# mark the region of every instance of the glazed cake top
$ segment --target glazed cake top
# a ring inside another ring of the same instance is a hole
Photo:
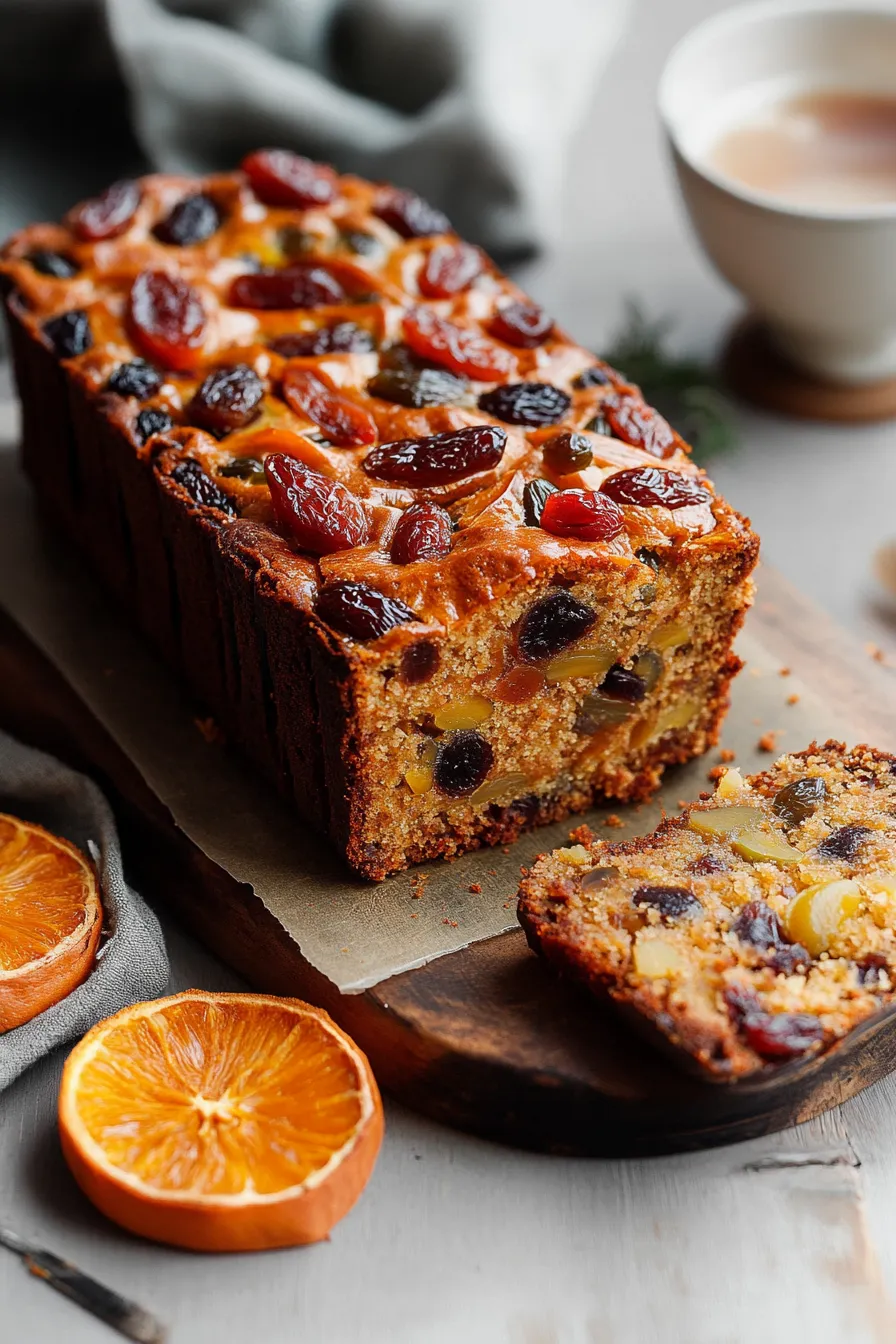
[[[445,216],[409,192],[343,175],[284,151],[260,151],[244,160],[241,171],[197,180],[160,174],[118,184],[70,211],[64,223],[30,225],[7,242],[1,262],[15,311],[113,422],[199,505],[215,511],[222,527],[243,518],[241,534],[276,557],[278,571],[302,601],[315,601],[321,587],[348,581],[366,587],[347,603],[368,611],[352,634],[374,638],[400,622],[445,626],[518,586],[546,577],[567,584],[596,569],[652,570],[644,556],[686,548],[715,552],[756,546],[748,528],[690,462],[684,442],[624,378],[571,340],[480,251],[456,236]]]

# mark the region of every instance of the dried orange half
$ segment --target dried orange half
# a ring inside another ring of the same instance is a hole
[[[87,977],[94,963],[102,926],[102,908],[96,875],[88,859],[73,845],[37,825],[0,813],[0,1031],[7,1031],[24,1023],[65,997]]]
[[[89,1199],[110,1218],[141,1236],[197,1250],[240,1251],[308,1243],[323,1239],[354,1204],[370,1176],[383,1135],[383,1114],[379,1093],[366,1057],[324,1012],[298,1000],[259,995],[189,992],[125,1009],[92,1029],[69,1056],[62,1078],[59,1117],[63,1151],[74,1176]]]

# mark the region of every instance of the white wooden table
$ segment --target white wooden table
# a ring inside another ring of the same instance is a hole
[[[54,1057],[36,1069],[0,1100],[0,1218],[141,1301],[171,1323],[173,1344],[679,1344],[894,1344],[896,1319],[896,1076],[821,1119],[776,1137],[698,1155],[630,1162],[573,1161],[512,1152],[439,1128],[390,1104],[384,1150],[367,1193],[327,1244],[301,1251],[218,1258],[180,1253],[138,1242],[105,1222],[81,1197],[64,1168],[55,1135],[53,1111],[62,1059]],[[624,49],[618,52],[581,136],[568,198],[565,246],[533,271],[529,284],[567,326],[597,347],[618,324],[625,295],[642,296],[652,313],[676,313],[684,345],[710,348],[738,306],[708,272],[689,237],[674,195],[653,114],[652,93],[663,57],[680,32],[719,6],[712,0],[640,0]],[[799,426],[744,413],[744,448],[713,468],[729,498],[754,518],[769,560],[856,636],[896,652],[896,629],[873,603],[868,557],[896,528],[896,427],[849,430]],[[0,1251],[0,1342],[100,1344],[114,1336],[27,1275],[15,1258]],[[169,924],[174,987],[236,988],[234,977]]]

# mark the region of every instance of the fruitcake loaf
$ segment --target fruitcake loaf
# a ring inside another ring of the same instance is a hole
[[[751,598],[757,539],[689,460],[685,443],[621,375],[574,342],[435,209],[410,192],[341,175],[281,149],[252,153],[237,172],[198,180],[158,175],[119,183],[73,209],[63,223],[29,226],[10,240],[0,262],[23,412],[25,465],[54,523],[83,547],[98,571],[237,743],[337,846],[358,873],[377,879],[412,862],[512,839],[524,828],[587,806],[594,797],[645,798],[668,763],[686,760],[715,741],[737,660],[730,646]]]
[[[560,968],[643,1019],[658,1035],[717,1079],[742,1078],[782,1062],[823,1050],[893,1000],[896,986],[896,757],[863,745],[849,751],[841,742],[830,741],[781,758],[768,770],[745,779],[733,768],[722,775],[714,795],[663,821],[652,835],[626,842],[578,844],[541,857],[521,885],[518,914],[532,948]]]

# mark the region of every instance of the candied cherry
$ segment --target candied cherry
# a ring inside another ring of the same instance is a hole
[[[440,652],[438,646],[432,640],[418,640],[406,648],[402,654],[400,664],[400,674],[403,681],[408,684],[419,684],[430,680],[438,669],[440,662]]]
[[[480,395],[478,403],[479,408],[494,417],[507,423],[536,427],[555,423],[563,418],[570,408],[571,400],[568,394],[551,384],[535,382],[523,382],[502,385]]]
[[[393,403],[412,408],[451,404],[458,401],[466,392],[468,384],[465,380],[441,368],[387,367],[382,369],[367,383],[367,391],[372,395]]]
[[[651,467],[642,467],[615,472],[604,480],[601,486],[601,492],[620,504],[644,507],[660,506],[673,510],[699,503],[705,503],[711,501],[711,494],[695,479],[670,470]]]
[[[676,433],[662,416],[634,395],[612,395],[601,402],[601,412],[605,417],[613,435],[632,446],[640,448],[660,458],[667,458],[674,453],[680,441]]]
[[[483,255],[479,249],[463,241],[446,241],[435,244],[427,254],[425,262],[417,280],[421,293],[430,298],[437,299],[448,298],[467,289],[482,272],[484,265]]]
[[[187,411],[190,421],[217,435],[225,434],[247,425],[258,416],[265,386],[254,370],[244,363],[216,369],[209,374],[194,394]]]
[[[390,557],[393,563],[403,565],[426,559],[439,558],[448,554],[451,548],[452,520],[446,510],[431,501],[412,505],[403,513],[392,535]]]
[[[162,384],[162,376],[156,368],[143,359],[136,359],[119,365],[110,376],[106,384],[107,390],[123,397],[134,397],[142,400],[154,394]]]
[[[351,447],[369,444],[376,440],[377,428],[374,419],[366,409],[328,384],[323,375],[301,365],[287,365],[283,372],[282,383],[283,396],[289,405],[297,414],[305,416],[318,426],[330,442],[340,447]]]
[[[542,452],[545,463],[560,476],[583,470],[593,463],[593,454],[591,443],[585,435],[570,431],[565,431],[552,436],[542,444]]]
[[[638,908],[648,907],[656,909],[664,921],[696,916],[703,908],[701,903],[694,893],[687,888],[679,886],[647,885],[636,889],[632,896],[632,904]]]
[[[517,646],[520,656],[528,662],[537,662],[550,658],[578,640],[593,626],[596,620],[596,612],[564,588],[545,596],[533,604],[521,619],[517,633]]]
[[[171,477],[181,485],[196,503],[223,511],[232,515],[236,512],[234,502],[209,477],[198,462],[190,458],[185,458],[176,464],[170,473]]]
[[[492,336],[508,344],[520,348],[533,348],[541,344],[554,332],[554,321],[539,306],[532,303],[515,301],[498,308],[487,326]]]
[[[417,615],[399,599],[391,598],[369,585],[351,581],[338,581],[324,586],[319,593],[316,604],[317,615],[329,625],[354,639],[368,640],[377,638],[396,626],[416,621]]]
[[[539,528],[545,503],[549,497],[557,492],[557,487],[544,478],[536,478],[525,485],[523,493],[523,500],[524,514],[526,526]]]
[[[207,240],[217,231],[221,223],[221,216],[218,206],[211,197],[203,193],[197,193],[179,201],[153,231],[156,237],[164,243],[176,246],[194,246]]]
[[[617,504],[606,496],[596,491],[571,489],[555,492],[545,501],[541,515],[541,527],[553,535],[587,541],[610,541],[622,531],[624,524],[623,514]]]
[[[269,455],[264,462],[265,473],[270,490],[275,516],[279,524],[302,549],[320,556],[362,545],[368,540],[369,530],[368,516],[361,502],[346,486],[308,467],[297,459],[279,453]]]
[[[432,486],[450,483],[494,467],[501,461],[506,445],[506,432],[494,426],[476,425],[417,439],[406,439],[380,445],[367,455],[362,464],[364,471],[376,479],[415,486]]]
[[[387,187],[379,191],[371,208],[375,214],[404,238],[422,237],[451,232],[451,225],[446,215],[411,190]]]
[[[329,204],[336,194],[337,174],[327,165],[315,162],[285,149],[272,148],[255,151],[244,158],[241,165],[256,196],[265,204],[272,206],[305,208]]]
[[[82,240],[91,242],[108,239],[119,235],[128,228],[140,203],[141,195],[139,184],[126,178],[112,184],[99,195],[76,206],[68,215],[68,221],[73,230]]]
[[[775,794],[772,806],[773,812],[789,826],[797,826],[812,815],[826,798],[826,788],[823,780],[819,777],[806,777],[796,780],[783,787]]]
[[[41,274],[57,279],[70,278],[78,273],[78,266],[72,259],[63,254],[46,250],[37,250],[27,255],[28,261],[34,269]]]
[[[514,356],[476,330],[459,327],[428,309],[418,308],[411,310],[402,321],[404,338],[414,353],[424,359],[445,367],[454,373],[482,382],[495,382],[505,378],[513,371],[515,365]]]
[[[286,334],[272,340],[269,347],[286,358],[318,356],[331,353],[362,353],[371,351],[374,347],[373,337],[367,330],[354,323],[346,321],[320,327],[309,331]]]
[[[708,876],[728,871],[729,866],[726,861],[712,854],[704,854],[691,861],[688,865],[689,871],[698,876]]]
[[[833,830],[818,846],[817,851],[818,857],[854,862],[857,858],[860,850],[867,839],[872,833],[871,828],[860,825],[848,825]]]
[[[71,358],[84,353],[92,347],[93,340],[89,317],[83,310],[71,310],[45,322],[42,329],[44,334],[50,342],[55,353],[62,358]]]
[[[153,435],[167,433],[173,426],[174,422],[167,409],[152,406],[140,411],[135,422],[135,428],[137,436],[141,444],[145,444]]]
[[[292,263],[281,270],[248,273],[236,277],[230,286],[229,303],[235,307],[263,310],[307,309],[345,302],[346,294],[340,282],[323,267],[312,263]]]
[[[434,770],[434,785],[440,792],[450,797],[462,797],[475,791],[485,780],[493,764],[494,754],[490,743],[475,729],[464,729],[452,733],[439,747]]]
[[[145,270],[138,275],[131,288],[129,304],[130,325],[135,339],[147,355],[167,367],[177,370],[191,369],[200,359],[207,325],[207,315],[199,292],[180,277],[162,270]]]

